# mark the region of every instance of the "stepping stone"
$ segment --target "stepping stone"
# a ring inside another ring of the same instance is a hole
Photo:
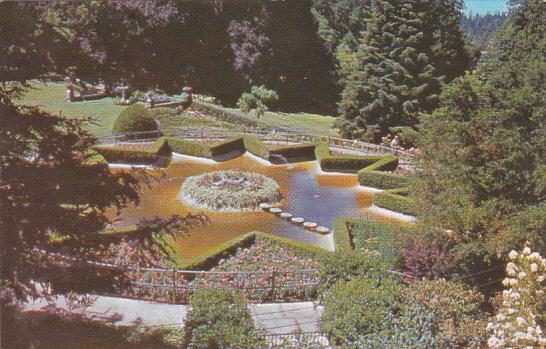
[[[311,222],[306,222],[303,224],[305,228],[311,231],[315,231],[318,225],[317,223]]]
[[[305,219],[301,217],[295,217],[291,219],[292,222],[296,224],[303,224],[305,221]]]
[[[272,206],[268,203],[261,203],[259,206],[262,210],[266,211],[270,210]]]
[[[282,213],[283,212],[282,209],[274,207],[275,208],[272,208],[268,211],[274,214],[277,214],[278,215]]]
[[[316,231],[321,234],[328,234],[330,231],[330,229],[326,227],[320,226],[316,228]]]
[[[284,212],[279,215],[284,219],[289,220],[292,218],[292,214],[291,214],[287,212]]]

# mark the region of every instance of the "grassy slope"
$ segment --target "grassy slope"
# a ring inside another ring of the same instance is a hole
[[[75,118],[86,116],[91,116],[95,118],[97,124],[90,124],[88,128],[90,132],[97,136],[101,136],[110,135],[113,123],[119,114],[126,107],[114,105],[112,98],[107,98],[94,101],[90,101],[70,103],[65,101],[65,90],[64,83],[47,83],[46,85],[42,84],[36,84],[34,89],[30,91],[19,101],[21,104],[36,105],[40,106],[49,112]]]
[[[112,126],[118,115],[125,107],[114,105],[112,98],[108,98],[92,101],[70,103],[65,101],[65,90],[64,83],[49,83],[45,84],[37,83],[34,89],[28,92],[19,102],[23,104],[38,105],[53,113],[61,113],[66,116],[71,117],[94,116],[97,124],[88,125],[89,131],[98,136],[110,135]],[[304,131],[324,135],[337,136],[337,130],[333,129],[334,117],[303,113],[279,113],[269,112],[260,120],[273,126],[281,126],[288,127],[294,130]],[[205,126],[230,128],[230,124],[213,119],[190,119],[177,116],[166,115],[161,118],[164,127],[176,126],[183,127],[201,127]],[[253,114],[248,117],[253,118]]]

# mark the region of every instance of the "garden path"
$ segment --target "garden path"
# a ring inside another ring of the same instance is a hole
[[[112,319],[112,323],[119,326],[127,326],[134,325],[136,321],[141,321],[141,325],[153,327],[182,327],[187,313],[187,306],[161,303],[115,297],[97,296],[95,302],[88,308],[83,311],[86,315],[99,319]],[[319,331],[319,322],[324,308],[316,302],[295,302],[292,303],[250,304],[250,310],[256,325],[265,329],[268,334],[281,334],[292,333],[295,329],[304,332],[314,332]],[[25,311],[39,310],[48,305],[46,301],[41,299],[25,303]],[[60,297],[54,302],[58,308],[67,309],[68,307],[64,297]]]

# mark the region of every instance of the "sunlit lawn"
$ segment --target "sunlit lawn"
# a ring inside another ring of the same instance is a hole
[[[64,83],[35,83],[33,88],[18,102],[25,104],[39,106],[52,113],[78,118],[78,117],[91,116],[95,119],[95,124],[88,125],[87,129],[97,137],[110,135],[113,123],[119,114],[125,107],[114,105],[114,98],[106,98],[98,100],[72,103],[65,101],[65,88]],[[337,136],[337,130],[332,128],[336,118],[314,114],[299,113],[268,112],[259,120],[274,127],[286,127],[296,131],[308,132],[322,135]],[[201,120],[193,118],[186,118],[182,116],[167,115],[161,118],[164,127],[216,127],[229,128],[230,124],[209,118]],[[255,118],[252,112],[248,117]]]

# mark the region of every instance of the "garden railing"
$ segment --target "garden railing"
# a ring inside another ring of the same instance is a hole
[[[192,129],[180,127],[170,127],[158,131],[136,132],[119,135],[106,136],[99,138],[99,143],[105,145],[115,145],[128,142],[147,142],[154,141],[163,134],[176,138],[214,141],[232,138],[238,135],[251,135],[260,137],[263,141],[293,143],[312,142],[316,143],[321,142],[326,142],[331,146],[340,149],[349,151],[366,152],[366,154],[385,155],[395,155],[405,162],[411,162],[415,155],[402,150],[365,142],[302,132],[286,130],[276,132],[253,129],[229,130],[218,128],[208,128]]]

